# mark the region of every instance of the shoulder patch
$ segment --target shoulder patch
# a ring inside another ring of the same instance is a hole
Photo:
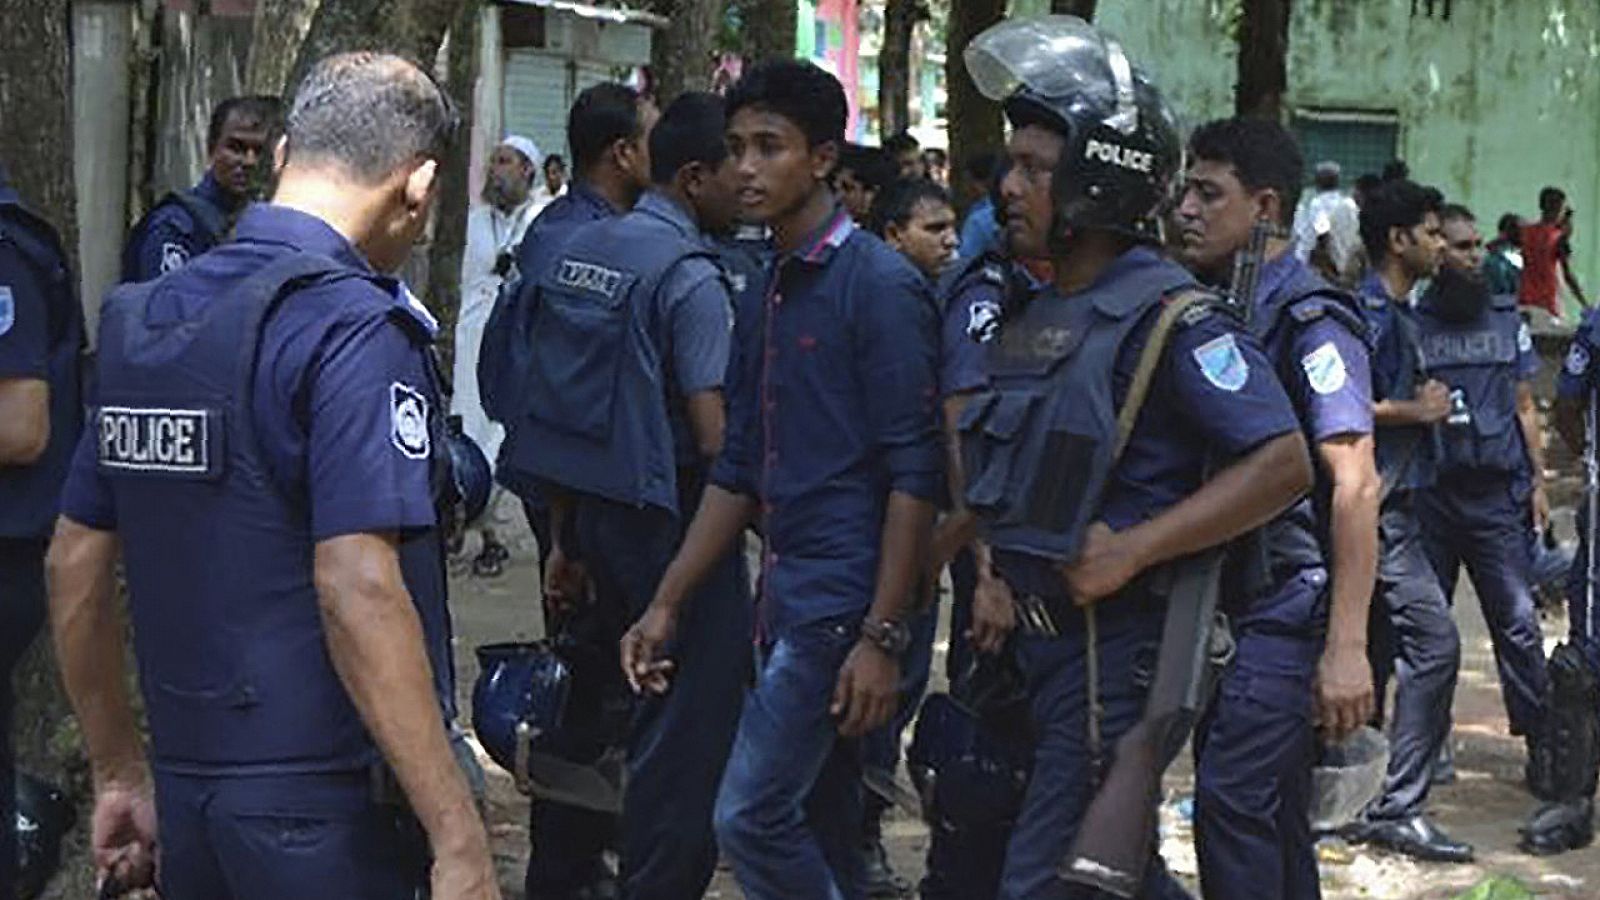
[[[969,305],[966,333],[970,339],[979,343],[987,343],[998,335],[1004,316],[1002,304],[992,298],[985,297],[976,300]]]
[[[162,243],[160,267],[160,273],[164,275],[181,268],[188,263],[190,256],[190,250],[181,243],[169,241]]]
[[[1517,338],[1517,347],[1519,353],[1530,353],[1533,349],[1533,343],[1530,330],[1526,322],[1519,323]]]
[[[1310,297],[1294,303],[1289,310],[1291,317],[1298,323],[1303,324],[1311,322],[1321,318],[1327,314],[1327,309],[1324,301],[1317,297]]]
[[[1566,372],[1572,376],[1581,376],[1585,374],[1590,364],[1590,355],[1583,343],[1574,338],[1565,360],[1564,367]]]
[[[1210,340],[1193,350],[1192,355],[1206,380],[1219,389],[1230,393],[1240,391],[1248,381],[1249,367],[1232,333],[1226,333]]]
[[[12,290],[9,286],[0,286],[0,337],[9,332],[15,323],[15,302]]]
[[[429,458],[431,448],[428,421],[428,401],[421,392],[400,382],[392,382],[390,390],[391,420],[391,442],[406,458],[420,460]]]
[[[1347,384],[1347,371],[1345,363],[1336,345],[1330,341],[1322,344],[1302,358],[1301,365],[1305,372],[1310,386],[1315,393],[1321,395],[1329,395],[1337,392]]]
[[[1177,324],[1183,327],[1189,327],[1200,323],[1208,319],[1217,312],[1216,306],[1213,302],[1200,301],[1192,304],[1178,315]]]

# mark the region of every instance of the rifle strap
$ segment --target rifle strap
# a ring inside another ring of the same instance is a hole
[[[1114,469],[1129,441],[1172,333],[1182,316],[1197,305],[1216,302],[1215,296],[1191,287],[1169,298],[1147,337],[1117,418],[1117,432],[1111,462]],[[1097,788],[1104,750],[1102,735],[1103,709],[1100,701],[1098,635],[1097,618],[1094,604],[1083,606],[1085,621],[1085,662],[1088,746],[1091,762],[1091,784]]]

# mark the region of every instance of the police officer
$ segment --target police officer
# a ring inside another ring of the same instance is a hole
[[[1373,652],[1381,672],[1392,662],[1397,682],[1390,739],[1391,754],[1383,793],[1348,831],[1348,836],[1421,859],[1456,862],[1471,860],[1473,848],[1446,835],[1424,813],[1433,762],[1448,734],[1450,709],[1460,658],[1459,636],[1447,602],[1424,549],[1417,510],[1419,494],[1435,483],[1437,426],[1450,412],[1449,388],[1425,374],[1418,325],[1403,301],[1420,279],[1435,275],[1443,242],[1438,219],[1439,193],[1402,178],[1385,183],[1366,196],[1361,213],[1362,240],[1373,268],[1360,287],[1362,307],[1374,344],[1372,368],[1377,463],[1383,479],[1377,583],[1373,606]]]
[[[519,497],[538,542],[542,567],[555,543],[549,528],[549,512],[537,487],[537,458],[545,450],[527,437],[525,397],[530,360],[532,307],[528,288],[548,273],[565,243],[579,225],[620,215],[630,209],[650,183],[649,133],[659,115],[652,101],[625,85],[604,82],[581,91],[569,112],[567,130],[576,174],[566,192],[549,203],[528,228],[516,255],[516,275],[499,294],[485,329],[478,370],[479,391],[488,417],[506,428],[496,467],[496,480]],[[536,802],[531,810],[530,836],[534,849],[526,876],[529,898],[562,898],[593,889],[611,890],[612,875],[603,857],[616,829],[615,816],[552,802]],[[596,607],[579,603],[566,608],[561,591],[545,592],[546,623],[610,658],[614,655],[616,624],[597,620]]]
[[[705,231],[726,231],[732,224],[737,202],[727,151],[722,99],[713,94],[685,93],[674,101],[649,135],[654,185],[630,214],[578,227],[535,284],[534,357],[525,429],[542,451],[535,461],[543,495],[550,499],[555,546],[549,563],[552,588],[571,583],[562,570],[583,559],[596,604],[629,625],[644,612],[698,502],[709,462],[721,448],[724,416],[721,390],[733,320],[728,289]],[[681,661],[672,692],[642,697],[631,720],[622,828],[622,896],[634,898],[700,898],[709,883],[717,861],[711,809],[733,736],[748,670],[751,610],[741,553],[728,552],[683,612],[677,647]],[[598,378],[596,365],[617,374]]]
[[[123,282],[138,282],[150,280],[185,265],[190,259],[219,244],[253,193],[261,157],[281,128],[281,101],[272,96],[246,96],[226,99],[214,108],[207,131],[208,169],[200,181],[188,190],[167,193],[134,227],[125,246],[122,268]]]
[[[82,316],[66,257],[54,228],[25,209],[0,166],[0,898],[10,898],[15,890],[16,860],[13,767],[10,727],[12,702],[11,673],[43,623],[45,612],[44,557],[68,463],[81,426],[79,359],[83,341]]]
[[[995,569],[1030,615],[1018,648],[1037,733],[1032,777],[1006,855],[1001,898],[1075,897],[1058,873],[1092,797],[1100,756],[1140,719],[1175,571],[1164,564],[1247,533],[1283,510],[1311,484],[1310,460],[1291,405],[1257,342],[1183,271],[1150,246],[1150,225],[1180,158],[1175,121],[1160,95],[1115,42],[1074,17],[1003,22],[976,38],[967,52],[968,68],[983,93],[1002,101],[1014,130],[1008,147],[1012,168],[1002,185],[1007,239],[1017,255],[1052,257],[1055,284],[1021,308],[1010,308],[985,358],[989,387],[969,404],[961,423],[968,503],[980,516]],[[1138,896],[1186,896],[1158,864],[1148,868]],[[1120,456],[1118,418],[1138,381],[1149,387]],[[1153,815],[1142,795],[1123,800],[1123,808]],[[1208,482],[1201,479],[1209,459],[1219,471]]]
[[[756,900],[796,897],[860,898],[866,892],[861,850],[862,762],[857,739],[885,724],[896,709],[902,657],[910,642],[908,617],[925,552],[940,468],[935,392],[935,322],[925,280],[902,257],[856,226],[826,185],[844,134],[847,105],[839,80],[809,63],[785,60],[755,67],[728,93],[728,137],[745,217],[770,225],[779,257],[768,289],[736,312],[727,438],[690,531],[635,632],[634,645],[624,659],[630,677],[652,690],[667,689],[667,669],[682,659],[661,658],[686,597],[753,522],[765,540],[758,616],[763,654],[756,685],[748,694],[715,810],[716,834],[746,896]]]
[[[302,896],[410,898],[430,885],[433,898],[498,898],[485,832],[448,741],[454,679],[437,504],[448,481],[432,318],[391,278],[424,228],[437,191],[436,172],[457,122],[451,103],[425,73],[398,57],[357,52],[325,58],[305,77],[292,106],[275,203],[246,210],[233,241],[158,281],[126,286],[110,295],[102,311],[98,409],[77,448],[49,561],[52,619],[64,680],[84,730],[96,787],[95,860],[127,887],[150,882],[150,854],[160,836],[160,894],[173,900]],[[120,543],[152,748],[148,764],[127,698],[112,568]]]
[[[1440,429],[1442,449],[1437,485],[1420,495],[1419,513],[1429,556],[1447,600],[1453,596],[1460,568],[1466,565],[1489,629],[1512,734],[1537,740],[1547,684],[1542,633],[1532,588],[1529,532],[1544,530],[1549,509],[1543,486],[1542,441],[1530,381],[1539,369],[1529,330],[1518,314],[1515,296],[1492,296],[1481,274],[1482,240],[1469,210],[1448,204],[1439,211],[1445,245],[1440,273],[1418,304],[1417,318],[1426,370],[1450,389],[1451,412]]]
[[[1248,318],[1292,401],[1318,464],[1315,490],[1262,530],[1258,542],[1245,542],[1229,574],[1226,598],[1238,650],[1196,737],[1196,839],[1202,888],[1208,898],[1316,898],[1319,879],[1310,828],[1311,773],[1317,723],[1332,742],[1364,724],[1373,712],[1373,687],[1365,640],[1377,551],[1378,476],[1375,465],[1366,327],[1354,298],[1330,286],[1296,256],[1283,234],[1302,181],[1303,159],[1293,137],[1275,121],[1239,117],[1202,124],[1190,138],[1187,176],[1176,218],[1185,265],[1214,284],[1226,284],[1257,236],[1271,235],[1250,262],[1261,266]]]

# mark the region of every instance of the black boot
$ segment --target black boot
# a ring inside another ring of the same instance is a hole
[[[1553,855],[1588,846],[1593,842],[1593,801],[1589,798],[1566,802],[1547,802],[1538,807],[1525,825],[1519,829],[1522,836],[1518,847],[1525,852],[1537,856]]]

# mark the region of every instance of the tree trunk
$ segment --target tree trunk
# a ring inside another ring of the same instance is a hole
[[[472,147],[471,138],[474,88],[479,76],[479,58],[480,16],[483,0],[465,0],[449,32],[445,86],[460,110],[461,126],[441,173],[442,184],[428,257],[428,277],[425,300],[442,325],[438,345],[445,358],[444,371],[450,372],[454,345],[453,332],[459,312],[462,262],[470,197],[475,187],[469,183]]]
[[[985,151],[999,152],[1003,145],[1003,119],[999,104],[983,96],[967,74],[963,54],[972,38],[1004,17],[1005,0],[953,0],[950,11],[946,68],[947,100],[946,115],[949,131],[950,171],[958,204],[963,212],[973,196],[980,195],[987,185],[972,185],[966,170],[966,161],[975,154]]]
[[[333,53],[357,50],[371,50],[395,53],[410,59],[432,70],[445,34],[465,0],[335,0],[318,6],[298,51],[288,84],[297,85],[315,62]]]
[[[1290,0],[1243,0],[1238,35],[1239,47],[1236,92],[1236,111],[1237,115],[1259,117],[1279,121],[1282,117],[1283,96],[1287,88],[1287,61]]]
[[[257,0],[253,18],[252,37],[245,75],[245,89],[247,93],[283,96],[291,93],[292,87],[288,82],[302,43],[306,37],[322,0]]]
[[[656,101],[663,109],[679,94],[685,91],[703,91],[709,89],[714,59],[715,43],[724,6],[723,0],[653,0],[651,10],[667,18],[669,22],[666,28],[654,32],[650,64]]]
[[[742,30],[746,40],[746,62],[758,63],[774,59],[791,59],[795,57],[798,31],[797,4],[792,0],[746,0],[744,21]]]
[[[1086,21],[1092,22],[1097,8],[1098,0],[1051,0],[1051,13],[1064,14],[1076,16]]]
[[[879,59],[879,84],[878,99],[881,136],[887,137],[906,129],[910,123],[909,106],[910,58],[912,38],[917,16],[917,0],[886,0],[883,37]]]

